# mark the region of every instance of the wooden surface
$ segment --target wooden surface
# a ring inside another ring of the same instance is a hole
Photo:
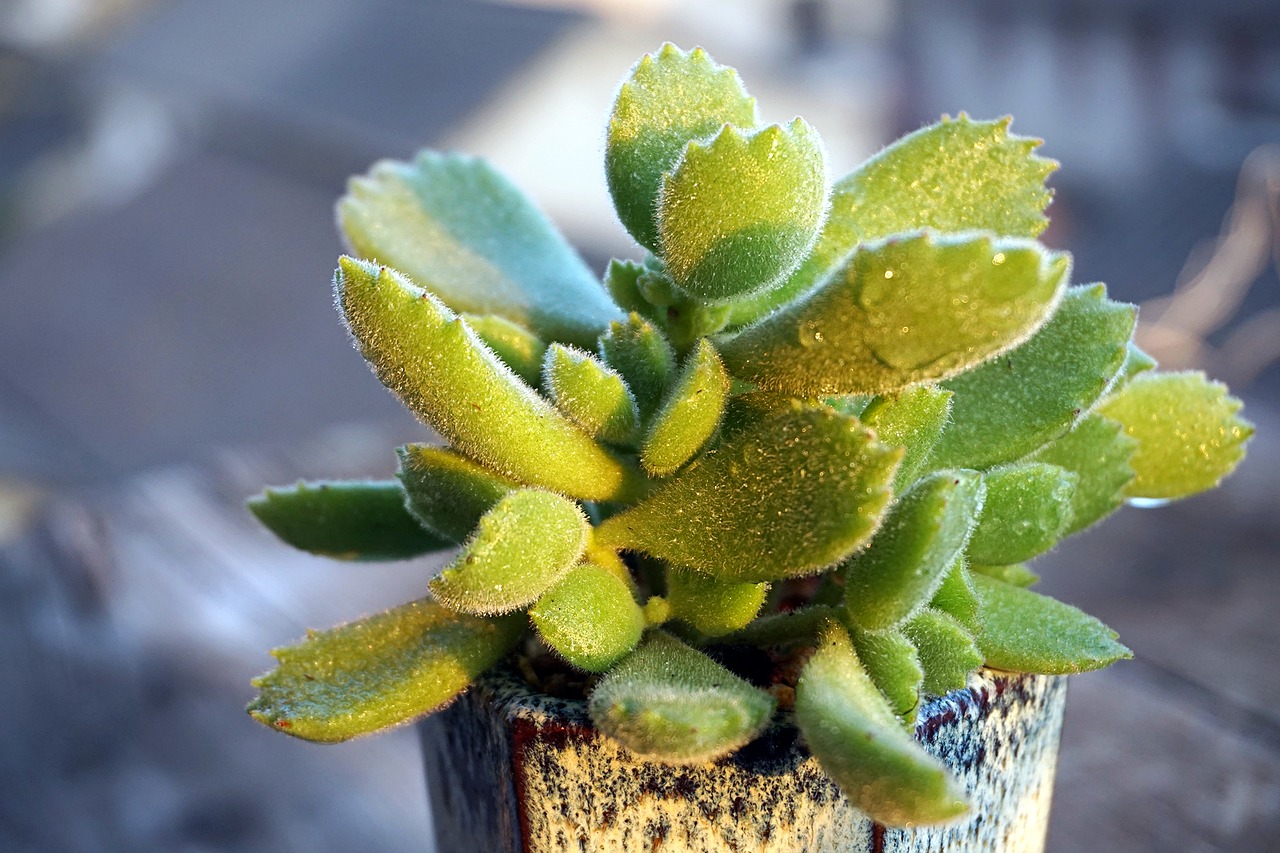
[[[162,469],[108,489],[54,500],[0,554],[0,689],[4,689],[5,735],[0,744],[0,850],[428,850],[429,829],[417,742],[408,729],[331,748],[301,743],[254,724],[242,711],[252,676],[269,665],[265,649],[296,639],[306,627],[324,627],[419,595],[438,559],[385,565],[332,563],[292,552],[255,527],[241,501],[266,483],[286,483],[299,476],[382,474],[391,470],[387,432],[344,430],[293,448],[291,454],[229,454],[205,466]],[[1249,467],[1218,493],[1155,512],[1128,510],[1099,532],[1065,545],[1042,565],[1045,587],[1107,619],[1136,650],[1138,660],[1072,679],[1048,848],[1055,853],[1104,850],[1265,851],[1280,849],[1280,722],[1276,709],[1280,534],[1272,519],[1277,500],[1275,418],[1255,409],[1261,427]]]

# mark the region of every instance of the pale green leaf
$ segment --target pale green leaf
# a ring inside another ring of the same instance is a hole
[[[427,598],[324,632],[312,633],[298,645],[273,650],[278,668],[253,680],[260,693],[246,708],[256,720],[285,733],[312,741],[337,742],[409,721],[444,706],[505,654],[523,633],[525,622],[521,615],[491,619],[456,613]]]
[[[1139,348],[1134,342],[1130,341],[1128,347],[1124,364],[1111,389],[1112,394],[1132,379],[1140,374],[1153,370],[1158,366],[1154,358]]]
[[[953,616],[963,624],[970,624],[976,616],[978,608],[978,600],[963,557],[955,559],[930,602],[930,606]]]
[[[662,477],[671,474],[693,457],[713,435],[721,419],[729,390],[729,378],[715,349],[707,339],[701,339],[672,384],[665,401],[654,417],[641,449],[641,463],[649,476]]]
[[[540,382],[543,359],[547,347],[546,343],[523,327],[500,316],[464,314],[463,318],[484,344],[494,351],[511,370],[529,384],[535,386]]]
[[[673,568],[667,572],[667,598],[673,616],[682,620],[706,636],[718,637],[743,628],[755,618],[764,602],[769,587],[769,583],[751,583],[724,581],[708,577],[697,572]]]
[[[573,666],[592,672],[603,672],[638,645],[646,619],[626,583],[607,569],[590,563],[583,563],[574,567],[556,584],[543,594],[528,613],[543,640]]]
[[[659,252],[673,281],[688,295],[709,302],[720,302],[770,289],[780,283],[805,258],[817,238],[825,214],[827,187],[824,149],[816,130],[798,117],[785,126],[775,125],[751,132],[726,124],[712,140],[689,142],[674,170],[663,177],[658,204]]]
[[[1028,568],[1024,563],[1004,565],[995,565],[973,564],[967,567],[970,577],[977,574],[983,575],[1017,587],[1029,587],[1040,581],[1040,576]]]
[[[1132,657],[1132,652],[1114,639],[1118,636],[1100,621],[1062,602],[975,572],[973,580],[981,602],[975,638],[988,666],[1001,670],[1050,674],[1070,674],[1102,668],[1118,660]]]
[[[615,303],[627,312],[636,312],[652,320],[653,307],[639,290],[638,283],[640,278],[646,270],[643,264],[633,261],[614,258],[610,261],[603,278],[605,288]]]
[[[457,557],[429,584],[437,600],[454,610],[483,615],[509,612],[531,604],[563,577],[579,561],[586,549],[590,530],[586,517],[574,502],[549,492],[523,489],[507,494],[481,518],[474,534]]]
[[[355,341],[381,381],[396,393],[415,414],[433,427],[456,449],[499,473],[520,481],[589,500],[613,499],[638,486],[639,475],[588,437],[503,364],[447,306],[391,269],[343,257],[335,281],[339,304]]]
[[[861,665],[887,700],[893,713],[907,726],[914,726],[924,675],[915,645],[899,629],[891,628],[881,631],[850,630],[849,635]]]
[[[285,542],[304,551],[337,559],[356,560],[398,560],[449,547],[453,543],[425,528],[405,509],[405,494],[399,483],[366,481],[324,482],[300,482],[291,487],[270,488],[248,501],[248,507],[263,524]]]
[[[647,421],[661,404],[675,372],[676,356],[670,344],[656,326],[633,311],[626,320],[613,323],[599,341],[599,351],[607,365],[620,374],[635,397],[642,420]]]
[[[734,323],[746,323],[794,299],[826,277],[859,244],[922,228],[945,232],[983,230],[1004,236],[1034,238],[1042,232],[1048,221],[1043,212],[1052,196],[1043,184],[1057,164],[1033,154],[1040,141],[1008,133],[1010,120],[973,121],[963,114],[955,120],[946,119],[899,139],[833,185],[829,215],[814,251],[782,286],[736,309]]]
[[[366,176],[354,178],[338,207],[339,221],[354,254],[397,269],[457,312],[501,316],[530,330],[540,338],[591,346],[610,321],[622,316],[590,270],[541,213],[509,181],[481,159],[424,151],[411,163],[381,161]]]
[[[896,502],[870,546],[848,562],[845,578],[845,599],[847,616],[854,625],[867,630],[884,629],[901,622],[930,600],[968,540],[975,518],[983,505],[985,489],[982,476],[974,471],[954,470],[939,472],[922,480]]]
[[[976,233],[946,236],[923,231],[861,246],[836,272],[808,294],[725,341],[720,349],[731,374],[767,389],[799,394],[880,394],[950,377],[1017,346],[1045,322],[1064,290],[1070,265],[1068,255],[1050,252],[1035,242]]]
[[[454,544],[460,544],[468,538],[483,515],[506,494],[519,487],[519,483],[497,474],[446,448],[420,444],[409,444],[397,449],[400,465],[397,475],[407,496],[406,508],[424,526]]]
[[[983,664],[983,656],[969,632],[956,618],[940,610],[925,607],[902,626],[904,632],[916,646],[924,673],[924,690],[931,695],[941,696],[966,686],[969,675]]]
[[[1009,564],[1028,560],[1052,548],[1065,533],[1071,520],[1072,504],[1078,478],[1075,474],[1057,466],[1041,463],[1026,463],[993,469],[985,475],[986,500],[968,546],[967,555],[969,561],[984,564]]]
[[[892,396],[874,398],[857,413],[865,423],[874,429],[880,442],[886,445],[904,448],[904,456],[894,480],[894,493],[903,492],[913,483],[946,424],[950,405],[951,392],[931,386],[920,386]],[[844,401],[863,398],[840,398]]]
[[[1115,377],[1125,359],[1136,316],[1134,306],[1108,301],[1103,285],[1070,288],[1053,317],[1025,344],[997,359],[947,381],[944,386],[954,392],[950,420],[927,464],[933,468],[969,467],[983,469],[1022,458],[1069,431],[1076,420],[1091,409]]]
[[[1071,498],[1071,519],[1064,533],[1077,532],[1098,521],[1122,505],[1124,488],[1133,480],[1135,474],[1130,461],[1138,445],[1137,441],[1126,434],[1120,424],[1092,412],[1077,423],[1072,430],[1039,450],[1027,459],[1058,466],[1076,474],[1077,482]]]
[[[768,722],[776,705],[772,696],[744,681],[706,656],[657,631],[599,682],[589,698],[588,709],[595,727],[640,756],[672,764],[698,763],[714,760],[734,751],[756,737]]]
[[[746,128],[756,125],[756,106],[733,69],[717,65],[700,47],[686,53],[668,42],[654,54],[646,54],[633,68],[619,90],[609,119],[605,158],[606,177],[619,218],[637,242],[656,251],[659,245],[655,214],[662,176],[671,170],[689,141],[714,134],[726,123]]]
[[[553,344],[547,349],[543,373],[545,387],[557,407],[588,434],[602,441],[617,444],[630,444],[636,439],[639,426],[639,413],[636,401],[620,374],[590,354],[561,344]]]
[[[878,822],[894,826],[942,823],[967,811],[964,789],[939,760],[927,754],[901,726],[886,700],[866,672],[844,631],[831,624],[823,635],[818,649],[806,664],[796,690],[796,721],[809,747],[829,776],[838,784],[856,808]]]
[[[1178,373],[1142,373],[1101,404],[1099,414],[1117,421],[1138,445],[1130,461],[1136,475],[1123,492],[1129,498],[1169,499],[1182,498],[1214,487],[1232,471],[1245,454],[1245,444],[1254,431],[1253,425],[1237,415],[1243,403],[1228,394],[1226,387],[1197,372]]]
[[[611,546],[636,550],[723,580],[756,582],[816,573],[835,564],[869,539],[890,499],[889,485],[902,451],[877,444],[871,431],[856,421],[831,410],[794,404],[732,434],[632,508],[607,520],[597,530],[598,540]]]

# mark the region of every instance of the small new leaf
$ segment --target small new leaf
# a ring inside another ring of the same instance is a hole
[[[645,617],[625,582],[608,570],[590,563],[583,563],[574,567],[556,584],[543,594],[529,611],[530,618],[545,642],[573,666],[591,672],[603,672],[636,647],[645,626]]]
[[[769,583],[728,582],[711,578],[693,571],[670,568],[667,573],[667,599],[671,608],[671,615],[682,620],[705,636],[718,637],[740,629],[751,623],[759,612],[769,589]]]
[[[298,645],[273,650],[279,666],[253,681],[260,693],[246,708],[257,721],[288,734],[311,741],[338,742],[412,720],[442,707],[503,656],[522,634],[524,621],[520,615],[491,619],[456,613],[427,598],[324,632],[314,633]]]
[[[268,489],[248,501],[248,507],[263,524],[285,542],[301,550],[327,557],[349,560],[398,560],[449,547],[454,543],[426,529],[405,510],[405,494],[398,483],[362,481],[330,482],[300,482],[292,487]]]
[[[969,562],[1004,565],[1028,560],[1052,548],[1065,533],[1071,521],[1072,503],[1078,476],[1058,466],[1041,463],[1028,463],[997,468],[985,474],[986,500],[968,546],[967,555]]]
[[[480,158],[424,151],[411,163],[381,161],[366,176],[353,179],[338,206],[339,221],[354,254],[396,268],[458,312],[501,316],[531,330],[538,337],[589,346],[620,312],[575,251],[515,186]]]
[[[812,574],[833,565],[870,539],[891,496],[889,486],[902,451],[877,444],[871,431],[855,420],[824,407],[805,407],[797,403],[765,416],[729,436],[642,501],[597,527],[597,540],[611,546],[637,550],[724,581],[756,582]]]
[[[715,349],[706,339],[701,339],[673,383],[665,401],[655,416],[641,448],[641,464],[651,477],[664,477],[674,472],[692,458],[713,435],[720,421],[729,392],[729,378]]]
[[[556,410],[501,362],[447,306],[391,269],[344,256],[335,279],[338,301],[354,340],[379,377],[415,414],[438,431],[452,447],[499,473],[523,482],[588,500],[613,499],[636,485],[637,476]]]
[[[1207,380],[1202,373],[1149,373],[1138,375],[1100,406],[1099,413],[1122,424],[1126,434],[1139,443],[1130,461],[1137,476],[1123,489],[1127,498],[1170,499],[1182,498],[1214,487],[1243,459],[1245,444],[1254,431],[1253,425],[1237,415],[1243,403],[1228,394],[1225,385]]]
[[[672,169],[689,141],[713,135],[725,124],[748,128],[756,124],[755,100],[749,96],[735,70],[717,64],[700,48],[686,53],[668,42],[654,54],[647,54],[638,62],[620,88],[609,119],[605,157],[606,177],[615,208],[625,228],[639,243],[656,252],[659,246],[655,214],[663,175]]]
[[[924,674],[915,644],[898,629],[891,628],[883,631],[865,631],[854,629],[849,632],[857,656],[866,672],[887,700],[893,712],[905,726],[913,727],[919,703]]]
[[[667,763],[684,764],[711,761],[732,752],[756,737],[769,721],[776,703],[771,695],[747,683],[706,656],[658,631],[600,681],[589,698],[588,711],[597,728],[640,756]]]
[[[1026,343],[1003,356],[948,381],[943,385],[954,392],[949,423],[927,463],[932,468],[966,467],[983,469],[1022,458],[1069,431],[1074,422],[1093,407],[1123,366],[1137,313],[1134,306],[1108,301],[1103,284],[1070,288],[1053,317]]]
[[[523,327],[500,316],[463,314],[463,318],[484,344],[494,351],[511,370],[532,386],[536,386],[540,380],[543,360],[547,344]]]
[[[805,666],[796,690],[796,721],[815,757],[857,808],[876,821],[894,826],[941,823],[967,811],[964,790],[939,761],[926,753],[901,726],[892,709],[864,669],[846,633],[832,623],[824,632],[818,649]]]
[[[722,302],[773,288],[801,263],[816,240],[826,208],[825,154],[817,132],[799,117],[784,127],[776,124],[757,131],[744,131],[726,124],[710,142],[690,141],[674,170],[663,177],[658,206],[659,243],[668,273],[684,292],[704,302]]]
[[[1118,660],[1132,657],[1131,651],[1116,641],[1116,633],[1096,619],[1067,604],[976,572],[973,580],[980,602],[975,638],[987,666],[1007,671],[1049,674],[1070,674],[1102,668]]]
[[[976,617],[979,603],[963,558],[958,558],[948,570],[941,584],[930,602],[930,607],[949,614],[965,625],[971,624]]]
[[[397,475],[407,497],[406,508],[424,526],[453,544],[461,544],[473,531],[480,518],[508,493],[519,487],[519,483],[491,471],[463,456],[445,448],[421,444],[408,444],[396,450],[401,464]]]
[[[974,471],[941,471],[921,481],[897,502],[869,547],[851,560],[846,568],[845,585],[846,612],[852,624],[866,630],[880,630],[898,624],[930,600],[968,540],[974,519],[982,508],[985,489],[982,476]]]
[[[861,412],[861,419],[875,431],[880,442],[888,446],[904,448],[904,456],[894,480],[893,488],[895,493],[903,493],[913,483],[946,424],[950,406],[951,392],[931,386],[922,386],[906,390],[898,395],[874,398]]]
[[[940,235],[924,231],[860,247],[835,273],[810,293],[724,342],[720,350],[731,373],[763,388],[803,395],[892,393],[912,385],[944,379],[990,359],[1026,340],[1049,316],[1065,289],[1070,258],[1027,240],[993,239],[990,234]]]
[[[656,326],[636,313],[632,313],[625,321],[614,322],[599,340],[599,351],[606,364],[622,376],[635,398],[642,420],[647,422],[660,405],[665,396],[675,370],[676,356],[670,344]]]
[[[538,490],[522,489],[505,496],[481,518],[477,529],[460,554],[430,584],[431,591],[440,602],[456,611],[484,615],[509,612],[533,603],[574,566],[586,550],[590,529],[586,518],[575,503],[552,493]]]
[[[968,630],[954,617],[940,610],[926,607],[905,623],[902,630],[916,646],[924,672],[924,690],[931,695],[942,696],[966,686],[970,674],[983,664],[983,656]]]
[[[612,444],[629,444],[635,440],[639,425],[639,413],[636,401],[620,374],[604,364],[591,354],[559,344],[553,344],[546,352],[543,370],[544,384],[556,407],[591,436]]]

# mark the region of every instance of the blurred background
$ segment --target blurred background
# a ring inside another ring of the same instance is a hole
[[[944,112],[1015,116],[1014,131],[1047,139],[1042,152],[1061,161],[1047,242],[1075,252],[1075,281],[1106,280],[1114,298],[1142,303],[1141,343],[1168,368],[1199,367],[1230,383],[1258,428],[1246,466],[1220,491],[1156,511],[1130,510],[1039,562],[1044,588],[1108,621],[1138,658],[1072,681],[1049,850],[1280,850],[1280,467],[1280,280],[1280,4],[1272,0],[675,0],[368,1],[0,0],[0,736],[0,850],[432,850],[417,746],[411,729],[325,749],[274,735],[242,714],[250,677],[268,667],[267,647],[418,595],[434,563],[334,565],[287,551],[251,525],[241,501],[265,485],[307,476],[383,476],[394,470],[393,445],[424,435],[351,350],[332,308],[329,281],[340,248],[331,211],[348,175],[426,145],[488,155],[537,201],[599,270],[611,255],[636,256],[610,210],[602,171],[603,125],[616,83],[637,57],[668,39],[737,67],[770,122],[802,114],[824,135],[835,174]]]

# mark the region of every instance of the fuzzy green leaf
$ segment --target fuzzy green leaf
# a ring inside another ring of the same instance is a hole
[[[248,501],[248,507],[263,524],[285,542],[304,551],[337,559],[354,560],[398,560],[449,547],[452,542],[425,529],[405,508],[405,493],[397,482],[300,482],[292,487],[268,489]]]
[[[732,434],[635,506],[597,527],[598,540],[611,546],[637,550],[727,581],[761,581],[813,574],[840,561],[871,537],[890,498],[889,485],[902,451],[877,444],[871,431],[853,419],[826,409],[794,404]]]
[[[452,612],[428,598],[324,632],[312,633],[301,644],[272,651],[279,666],[252,682],[261,692],[246,708],[257,721],[295,737],[321,742],[338,742],[406,722],[442,707],[503,656],[523,633],[524,621],[520,615],[489,619]]]
[[[1028,568],[1024,563],[1004,565],[995,565],[973,564],[968,566],[968,570],[971,580],[973,575],[979,574],[1015,586],[1023,588],[1031,586],[1040,581],[1040,576]]]
[[[831,206],[822,234],[812,253],[781,287],[736,309],[735,323],[748,322],[794,299],[829,275],[857,245],[923,227],[946,233],[983,229],[1002,236],[1034,238],[1042,232],[1048,221],[1043,212],[1052,196],[1043,183],[1058,164],[1033,154],[1040,141],[1008,133],[1010,120],[974,121],[965,115],[928,126],[890,145],[832,186]]]
[[[802,262],[817,238],[826,208],[827,185],[824,148],[816,131],[799,117],[786,124],[748,131],[726,124],[711,141],[690,141],[675,169],[663,177],[658,204],[659,243],[668,273],[685,294],[709,302],[722,302],[775,287]]]
[[[933,468],[969,467],[983,469],[1022,458],[1069,431],[1074,422],[1097,403],[1124,363],[1137,312],[1133,306],[1109,301],[1102,284],[1070,288],[1053,317],[1025,344],[999,358],[944,383],[954,393],[950,421],[927,464]]]
[[[606,177],[619,218],[637,242],[657,252],[659,244],[655,214],[663,175],[673,168],[689,141],[715,134],[725,123],[747,128],[756,125],[755,100],[748,95],[735,70],[718,65],[700,48],[685,52],[667,42],[654,54],[646,54],[633,68],[619,90],[609,119],[605,158]]]
[[[867,549],[854,557],[847,566],[845,579],[846,611],[852,624],[867,630],[880,630],[899,623],[929,601],[968,540],[975,518],[983,505],[985,489],[982,476],[975,471],[941,471],[921,481],[895,503],[883,526]]]
[[[589,698],[588,710],[596,727],[638,755],[672,764],[701,763],[729,754],[756,737],[768,723],[775,706],[773,697],[723,668],[703,654],[688,647],[668,635],[655,633],[600,681]]]
[[[1078,478],[1075,474],[1057,466],[1040,463],[1028,463],[994,469],[985,475],[986,500],[968,546],[967,555],[970,561],[985,564],[1009,564],[1028,560],[1052,548],[1064,534],[1071,519],[1072,502]]]
[[[635,398],[643,421],[647,421],[660,406],[675,372],[676,356],[670,344],[656,326],[634,312],[624,321],[614,322],[599,341],[599,351],[606,364],[622,376]]]
[[[874,398],[861,412],[860,417],[866,424],[874,429],[880,442],[889,446],[903,447],[905,452],[894,481],[894,493],[902,493],[915,481],[922,466],[938,439],[946,423],[950,405],[951,392],[931,386],[922,386],[904,391],[899,395]]]
[[[559,340],[589,347],[619,312],[590,270],[556,230],[516,187],[481,159],[424,151],[411,163],[381,161],[366,176],[354,178],[338,207],[339,222],[354,253],[401,271],[416,284],[434,294],[454,311],[505,317],[546,340]]]
[[[547,347],[546,343],[523,327],[505,318],[494,315],[482,316],[464,313],[463,318],[484,344],[494,351],[511,370],[532,386],[536,386],[540,382],[543,359]]]
[[[1077,475],[1077,482],[1071,498],[1071,517],[1064,534],[1077,532],[1100,520],[1123,504],[1123,490],[1133,479],[1135,474],[1130,461],[1138,445],[1137,441],[1126,434],[1119,423],[1093,413],[1080,420],[1071,431],[1042,448],[1030,457],[1029,461],[1046,463],[1063,468]]]
[[[876,821],[890,825],[927,824],[946,821],[967,811],[964,790],[939,760],[927,754],[900,725],[888,703],[867,674],[844,631],[831,624],[824,633],[818,649],[805,666],[796,691],[796,721],[812,752],[855,807]]]
[[[854,629],[849,632],[857,656],[866,672],[889,703],[891,709],[903,724],[914,727],[924,675],[915,645],[899,630],[891,628],[883,631],[865,631]]]
[[[710,578],[697,572],[670,568],[667,574],[667,598],[674,617],[684,621],[706,636],[718,637],[740,629],[752,622],[763,604],[769,588],[769,583],[728,582]]]
[[[672,473],[692,458],[713,435],[720,421],[729,392],[729,378],[715,349],[707,339],[702,339],[686,361],[680,373],[675,379],[665,401],[653,420],[641,450],[641,463],[650,476],[663,477]]]
[[[523,489],[505,496],[481,518],[475,533],[458,556],[430,584],[431,591],[440,602],[455,610],[483,615],[502,613],[524,607],[535,601],[566,574],[578,561],[586,550],[590,530],[586,517],[574,502],[549,492]]]
[[[543,594],[529,611],[529,616],[546,643],[572,665],[589,672],[603,672],[637,646],[645,625],[644,616],[625,582],[608,570],[590,563],[583,563],[574,567],[556,584]]]
[[[614,258],[610,261],[603,278],[605,288],[615,303],[627,312],[636,312],[651,319],[652,306],[641,292],[638,286],[639,279],[646,271],[646,267],[638,262]]]
[[[455,545],[464,542],[484,514],[505,495],[520,486],[518,482],[497,474],[446,448],[420,444],[409,444],[397,449],[400,465],[397,475],[407,497],[406,508],[424,526]]]
[[[455,448],[500,474],[531,484],[589,500],[613,499],[638,485],[638,475],[583,433],[502,363],[448,307],[391,269],[343,257],[335,281],[339,304],[356,343],[379,377],[415,414],[436,429]]]
[[[1139,348],[1134,342],[1130,341],[1128,347],[1124,364],[1111,390],[1112,394],[1140,374],[1153,370],[1158,366],[1154,358]]]
[[[588,353],[559,344],[553,344],[547,349],[543,372],[546,389],[557,407],[588,434],[602,441],[617,444],[628,444],[636,440],[639,424],[639,413],[636,402],[621,375]]]
[[[1116,633],[1096,619],[1067,604],[976,572],[972,577],[981,602],[975,639],[984,656],[987,666],[1008,671],[1050,674],[1070,674],[1102,668],[1118,660],[1132,657],[1131,651],[1116,641]]]
[[[1101,404],[1099,413],[1122,424],[1127,435],[1139,442],[1130,462],[1137,476],[1123,490],[1127,498],[1176,499],[1213,488],[1232,471],[1245,454],[1245,444],[1254,431],[1253,425],[1237,415],[1243,403],[1228,394],[1225,385],[1207,380],[1202,373],[1143,373]]]
[[[940,610],[951,615],[963,624],[971,624],[977,615],[979,603],[967,568],[963,558],[957,558],[947,571],[941,584],[930,602],[930,607]]]
[[[732,375],[768,389],[798,394],[880,394],[952,376],[1017,346],[1045,322],[1064,290],[1070,265],[1068,255],[1050,252],[1028,239],[994,239],[988,234],[940,235],[923,231],[860,247],[835,273],[807,295],[725,341],[720,351]]]
[[[964,687],[970,674],[983,664],[983,656],[968,630],[954,617],[940,610],[925,607],[902,626],[905,633],[916,646],[924,672],[924,690],[931,695],[941,696]]]

